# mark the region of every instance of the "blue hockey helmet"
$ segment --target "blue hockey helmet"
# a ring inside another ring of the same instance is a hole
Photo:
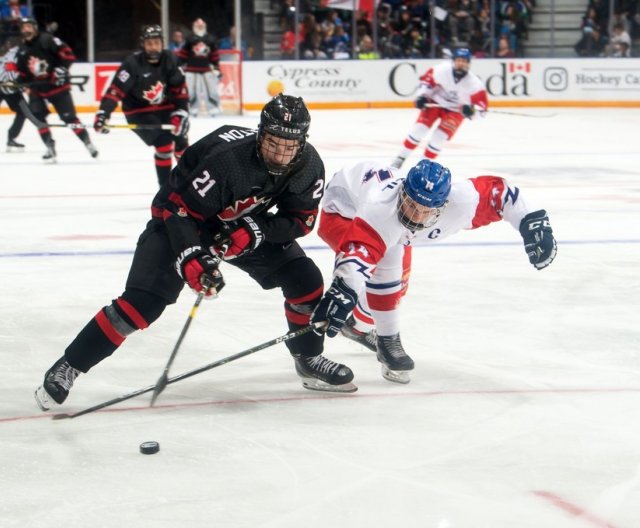
[[[453,51],[452,55],[452,59],[454,60],[458,58],[461,58],[466,60],[470,62],[472,57],[472,55],[469,49],[467,48],[458,48]]]
[[[454,50],[452,54],[453,68],[453,73],[456,81],[458,81],[467,75],[469,69],[472,56],[471,51],[467,48],[459,48]],[[458,62],[457,59],[461,59],[465,62]]]
[[[413,231],[423,229],[435,223],[447,201],[451,188],[451,174],[449,170],[438,163],[424,158],[409,171],[399,194],[398,211],[398,218],[403,225]]]

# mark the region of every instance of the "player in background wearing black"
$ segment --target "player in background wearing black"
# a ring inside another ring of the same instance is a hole
[[[193,289],[211,295],[220,291],[224,284],[219,268],[222,259],[246,272],[264,289],[280,288],[284,297],[284,309],[289,329],[295,331],[308,325],[312,314],[323,293],[322,273],[295,240],[313,230],[324,188],[324,166],[315,148],[306,141],[311,118],[302,99],[280,94],[266,104],[261,113],[258,131],[242,127],[222,126],[188,148],[171,175],[170,181],[159,190],[152,203],[152,217],[139,239],[123,294],[98,312],[67,347],[63,356],[46,372],[43,384],[35,391],[36,400],[42,411],[64,402],[76,378],[116,351],[128,335],[153,323],[169,304],[174,304],[185,282]],[[296,370],[306,388],[351,393],[356,390],[351,369],[322,356],[324,336],[310,332],[285,343],[294,359]]]
[[[219,54],[215,39],[207,30],[207,24],[200,18],[193,21],[192,32],[188,37],[183,47],[175,52],[186,73],[190,110],[193,117],[197,117],[199,113],[202,99],[209,115],[213,117],[221,113],[218,84],[222,77],[219,65]]]
[[[69,81],[69,68],[76,58],[71,48],[57,37],[38,30],[37,22],[32,18],[22,18],[20,25],[23,42],[17,54],[17,65],[21,82],[28,84],[30,89],[29,104],[34,116],[44,124],[49,113],[48,103],[52,104],[61,120],[68,125],[82,125],[77,116],[71,92],[71,85]],[[43,158],[48,161],[56,162],[55,144],[48,127],[39,128],[40,136],[47,147],[47,151]],[[73,128],[74,132],[94,158],[98,156],[98,151],[91,141],[87,131],[83,127]]]
[[[16,140],[22,130],[25,120],[28,119],[39,129],[43,126],[33,114],[29,108],[27,102],[22,94],[19,84],[19,75],[16,63],[17,45],[9,48],[6,52],[0,59],[0,104],[5,100],[9,107],[15,114],[14,120],[8,131],[7,146],[7,152],[20,151],[24,150],[24,144],[20,143]]]
[[[144,27],[140,38],[142,50],[132,54],[125,59],[117,71],[111,84],[102,99],[94,121],[94,129],[101,134],[109,131],[105,126],[108,122],[112,113],[121,101],[123,111],[128,123],[153,126],[158,125],[157,129],[133,130],[146,144],[155,148],[154,159],[158,181],[161,187],[168,181],[172,166],[172,155],[178,160],[188,145],[187,135],[189,126],[188,99],[184,76],[178,66],[177,60],[173,54],[164,48],[162,29],[158,24]],[[170,131],[160,129],[161,124],[171,124],[174,128]]]

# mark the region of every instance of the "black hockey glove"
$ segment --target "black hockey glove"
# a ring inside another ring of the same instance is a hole
[[[212,255],[206,252],[199,246],[193,246],[182,251],[176,260],[175,267],[177,272],[184,281],[195,291],[199,293],[204,291],[205,296],[209,297],[217,295],[225,285],[223,277],[218,268],[221,261],[218,257]]]
[[[243,216],[235,222],[225,223],[221,231],[214,238],[214,252],[221,258],[225,260],[230,260],[245,254],[254,250],[264,241],[264,235],[261,227],[255,219],[249,216]]]
[[[56,86],[62,86],[69,81],[69,72],[68,68],[60,66],[55,68],[52,73],[51,78],[51,82]]]
[[[519,229],[524,241],[525,248],[531,264],[538,270],[544,269],[552,263],[557,253],[557,246],[549,220],[545,210],[540,210],[528,214],[522,219]]]
[[[415,104],[416,108],[420,109],[424,109],[428,107],[428,105],[431,101],[428,97],[424,96],[420,96],[416,99]]]
[[[170,119],[170,124],[174,127],[172,133],[174,136],[181,137],[179,136],[186,137],[189,129],[189,115],[187,111],[183,110],[176,110],[171,114]]]
[[[311,323],[326,322],[327,325],[313,331],[320,336],[324,331],[328,337],[335,337],[345,323],[347,318],[355,306],[357,299],[356,292],[349,287],[341,277],[335,278],[330,287],[325,293],[314,311],[311,318]]]
[[[93,129],[98,133],[106,134],[111,131],[106,127],[108,121],[110,117],[104,110],[99,110],[96,114],[94,120]]]
[[[465,105],[461,106],[460,111],[465,118],[471,119],[475,113],[475,107],[472,105]]]

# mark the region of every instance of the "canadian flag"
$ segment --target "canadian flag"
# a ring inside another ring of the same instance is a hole
[[[354,10],[354,9],[368,12],[372,12],[375,6],[379,4],[381,0],[321,0],[322,7],[335,9]]]
[[[531,71],[531,63],[529,62],[520,63],[510,62],[508,65],[508,69],[509,73],[513,73],[522,72],[530,73]]]

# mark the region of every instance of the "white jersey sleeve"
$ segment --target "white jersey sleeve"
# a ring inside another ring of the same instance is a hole
[[[448,204],[443,210],[436,223],[425,230],[417,232],[415,237],[422,243],[433,243],[443,239],[463,229],[475,229],[497,221],[506,220],[517,230],[523,217],[531,211],[522,197],[519,188],[509,184],[504,178],[493,176],[481,176],[454,183],[449,196]]]
[[[7,94],[11,94],[19,92],[19,88],[12,86],[9,83],[17,83],[19,75],[16,65],[16,55],[19,47],[15,47],[8,50],[4,55],[0,57],[0,83],[5,83],[9,84],[0,87],[0,93]]]

